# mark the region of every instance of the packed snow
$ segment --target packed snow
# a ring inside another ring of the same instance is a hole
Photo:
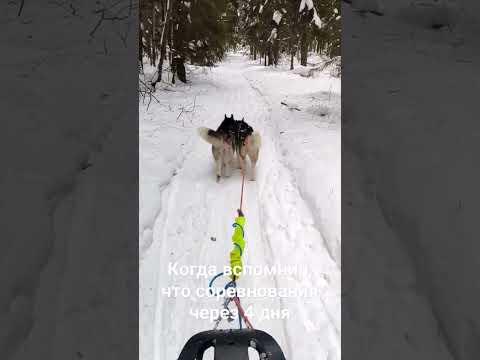
[[[327,70],[310,77],[303,77],[288,70],[288,64],[271,67],[265,67],[240,54],[230,54],[222,63],[211,69],[188,66],[189,84],[159,84],[156,94],[159,101],[140,103],[140,360],[176,359],[186,341],[195,333],[213,328],[213,321],[195,316],[197,310],[213,311],[220,309],[222,300],[201,296],[196,291],[207,288],[209,276],[185,275],[169,270],[169,266],[213,266],[221,271],[228,262],[233,224],[240,199],[241,178],[239,170],[216,184],[211,147],[197,135],[196,128],[202,126],[217,128],[226,113],[245,120],[263,136],[256,181],[246,181],[243,208],[246,216],[244,266],[299,270],[287,274],[244,274],[238,282],[238,287],[253,289],[291,289],[304,295],[296,297],[243,296],[241,304],[252,312],[250,317],[255,327],[268,332],[277,340],[289,360],[340,360],[340,79],[332,77]],[[166,289],[173,286],[191,291],[191,296],[168,296]],[[283,311],[289,315],[282,318],[265,318],[265,311]],[[220,328],[237,328],[239,323],[222,321]],[[304,294],[305,289],[318,291],[312,297]],[[153,75],[154,68],[146,68],[147,75]],[[294,104],[295,110],[283,104]]]

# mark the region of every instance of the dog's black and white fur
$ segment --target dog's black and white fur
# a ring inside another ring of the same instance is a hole
[[[216,165],[217,182],[220,181],[221,176],[230,176],[235,158],[236,154],[241,171],[245,176],[246,164],[246,155],[250,159],[252,171],[250,179],[255,181],[255,168],[258,158],[261,145],[261,138],[259,133],[254,131],[244,120],[235,120],[232,113],[230,117],[224,116],[224,119],[216,131],[203,127],[198,128],[199,135],[206,141],[212,145],[212,152]]]

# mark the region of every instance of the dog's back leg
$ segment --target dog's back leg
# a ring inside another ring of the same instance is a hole
[[[261,137],[259,133],[255,132],[248,139],[246,146],[248,157],[250,158],[251,166],[251,180],[254,181],[256,177],[256,164],[258,160],[260,148],[261,148]]]
[[[256,164],[258,160],[259,152],[258,148],[249,152],[248,155],[250,159],[251,165],[251,176],[250,180],[254,181],[256,178]]]
[[[222,163],[222,159],[217,159],[216,162],[216,179],[217,183],[220,182],[221,177],[222,173],[222,169],[223,165]]]
[[[231,159],[227,159],[226,161],[225,159],[224,168],[223,166],[224,176],[226,177],[230,177],[232,173],[232,161]]]
[[[212,153],[215,161],[216,173],[216,179],[217,183],[219,182],[222,174],[223,161],[223,157],[221,151],[213,146],[212,146]]]
[[[224,169],[224,174],[226,177],[230,177],[232,173],[232,169],[234,160],[235,158],[233,150],[230,146],[229,148],[226,149],[224,153],[224,166],[223,171]]]

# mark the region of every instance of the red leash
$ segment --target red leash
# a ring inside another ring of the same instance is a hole
[[[240,315],[242,317],[246,324],[249,329],[254,329],[253,326],[246,315],[244,310],[242,306],[241,305],[240,300],[236,295],[233,299],[236,305]]]
[[[240,205],[239,209],[242,210],[243,200],[244,187],[245,175],[242,176],[242,181],[241,194]]]

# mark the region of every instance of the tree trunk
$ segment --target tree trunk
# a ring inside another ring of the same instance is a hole
[[[278,65],[279,55],[280,48],[278,40],[274,40],[273,47],[273,60],[275,67]]]
[[[270,43],[268,47],[268,66],[272,66],[274,64],[274,60],[273,45]]]
[[[142,32],[140,21],[139,23],[139,52],[138,57],[139,55],[139,61],[142,67],[142,71],[143,69],[143,57],[144,53],[143,40],[142,42],[143,36],[143,30]]]
[[[305,31],[303,31],[301,36],[300,43],[300,64],[303,66],[307,66],[308,47],[307,36],[307,32]]]
[[[155,88],[156,84],[162,80],[162,76],[164,59],[166,59],[166,40],[162,45],[160,50],[160,54],[158,66],[157,70],[158,74],[157,79],[154,81],[152,83],[153,88]]]
[[[161,81],[162,77],[163,66],[164,60],[166,57],[166,42],[164,42],[161,47],[160,52],[160,56],[158,68],[159,78],[158,76],[158,81]]]
[[[173,67],[172,71],[173,75],[172,82],[174,82],[176,73],[179,80],[186,83],[187,82],[186,78],[185,63],[185,55],[182,48],[182,38],[184,34],[182,30],[179,26],[180,19],[178,19],[179,13],[178,6],[184,6],[182,5],[178,5],[178,1],[172,4],[172,12],[171,21],[173,52],[173,58],[172,63]]]
[[[267,66],[267,53],[265,50],[264,55],[264,66]]]
[[[152,57],[152,66],[155,66],[156,64],[156,59],[157,55],[156,51],[155,32],[155,23],[156,19],[155,12],[156,14],[155,7],[155,1],[152,1],[152,33],[151,37]]]
[[[288,49],[290,56],[290,70],[293,70],[294,68],[294,63],[295,49],[293,45],[293,41],[291,36],[288,43]]]
[[[185,68],[184,59],[179,57],[175,59],[174,58],[176,72],[179,80],[185,83],[187,82],[186,77],[186,72]]]
[[[169,0],[167,0],[166,5],[162,6],[163,11],[164,15],[164,22],[161,34],[160,41],[160,54],[158,66],[158,74],[157,78],[153,83],[152,81],[152,85],[155,89],[156,84],[162,80],[163,65],[164,61],[166,58],[166,52],[167,36],[165,32],[166,29],[168,29],[168,25],[167,25],[169,13]]]
[[[175,56],[174,51],[175,53],[175,48],[174,43],[175,45],[174,39],[173,20],[171,20],[170,23],[170,44],[169,42],[170,48],[170,55],[169,53],[170,59],[170,65],[172,76],[172,83],[175,84],[175,75],[176,71],[174,58]]]

